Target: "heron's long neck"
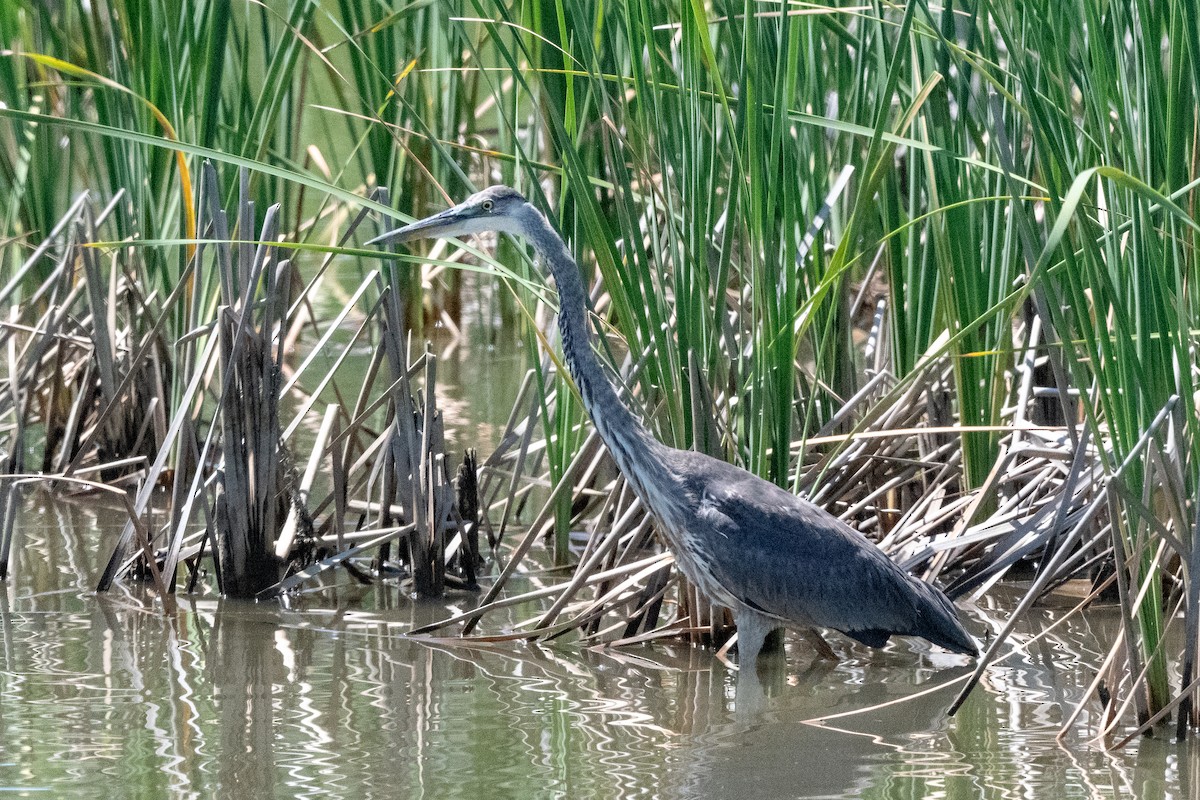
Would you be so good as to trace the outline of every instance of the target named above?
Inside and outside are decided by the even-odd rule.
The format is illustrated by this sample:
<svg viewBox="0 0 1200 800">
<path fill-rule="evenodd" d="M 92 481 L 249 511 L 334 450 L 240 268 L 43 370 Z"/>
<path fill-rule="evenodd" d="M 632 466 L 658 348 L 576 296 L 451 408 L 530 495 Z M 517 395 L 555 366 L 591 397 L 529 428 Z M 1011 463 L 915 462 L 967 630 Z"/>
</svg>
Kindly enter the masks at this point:
<svg viewBox="0 0 1200 800">
<path fill-rule="evenodd" d="M 562 240 L 539 212 L 526 221 L 528 238 L 555 277 L 560 301 L 559 323 L 565 360 L 579 390 L 586 410 L 621 471 L 641 496 L 647 482 L 653 479 L 653 465 L 645 457 L 662 446 L 652 436 L 642 423 L 622 402 L 605 374 L 591 347 L 587 318 L 586 292 L 579 268 Z"/>
</svg>

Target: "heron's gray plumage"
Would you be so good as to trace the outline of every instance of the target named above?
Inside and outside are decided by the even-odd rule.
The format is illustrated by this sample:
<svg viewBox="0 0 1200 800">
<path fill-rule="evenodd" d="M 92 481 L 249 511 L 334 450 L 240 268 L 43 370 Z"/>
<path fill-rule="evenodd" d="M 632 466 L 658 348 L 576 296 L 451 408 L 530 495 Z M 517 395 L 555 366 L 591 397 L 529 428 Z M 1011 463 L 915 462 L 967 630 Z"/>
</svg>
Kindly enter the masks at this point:
<svg viewBox="0 0 1200 800">
<path fill-rule="evenodd" d="M 463 235 L 485 231 L 503 231 L 526 237 L 554 276 L 560 300 L 559 322 L 564 356 L 590 416 L 618 466 L 667 539 L 680 569 L 709 599 L 733 610 L 739 633 L 739 656 L 742 663 L 753 663 L 767 633 L 781 625 L 834 628 L 867 645 L 880 647 L 894 634 L 919 636 L 955 652 L 976 655 L 976 646 L 959 621 L 955 608 L 940 590 L 909 575 L 860 534 L 824 510 L 747 471 L 699 453 L 670 448 L 657 441 L 618 397 L 590 346 L 585 289 L 578 266 L 545 216 L 510 187 L 495 186 L 476 194 L 449 210 L 380 236 L 374 242 Z"/>
</svg>

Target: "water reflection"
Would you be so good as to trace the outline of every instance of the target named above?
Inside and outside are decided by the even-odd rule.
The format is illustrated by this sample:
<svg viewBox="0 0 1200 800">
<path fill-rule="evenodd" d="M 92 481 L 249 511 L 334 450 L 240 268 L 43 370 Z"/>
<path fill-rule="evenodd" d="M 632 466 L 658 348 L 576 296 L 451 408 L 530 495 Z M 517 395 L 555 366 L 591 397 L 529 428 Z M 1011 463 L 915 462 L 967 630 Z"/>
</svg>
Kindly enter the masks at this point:
<svg viewBox="0 0 1200 800">
<path fill-rule="evenodd" d="M 1193 748 L 1151 739 L 1113 755 L 1078 738 L 1054 742 L 1065 709 L 1082 697 L 1115 622 L 1096 613 L 994 670 L 953 721 L 944 716 L 970 663 L 914 642 L 899 642 L 881 653 L 844 645 L 847 657 L 837 664 L 809 660 L 798 645 L 763 674 L 758 708 L 748 710 L 733 675 L 709 653 L 672 643 L 615 651 L 581 649 L 571 644 L 480 646 L 406 639 L 402 631 L 446 612 L 446 607 L 410 603 L 386 589 L 339 597 L 308 595 L 286 608 L 189 597 L 168 617 L 130 588 L 98 598 L 88 591 L 98 571 L 99 539 L 119 529 L 120 517 L 97 506 L 46 505 L 31 495 L 13 580 L 0 587 L 0 788 L 61 797 L 593 797 L 720 798 L 724 797 L 1015 798 L 1185 797 L 1196 782 L 1197 756 Z M 974 615 L 983 624 L 1000 625 L 1005 609 L 1001 599 Z M 1047 608 L 1035 628 L 1057 617 Z M 882 706 L 929 690 L 916 700 Z"/>
</svg>

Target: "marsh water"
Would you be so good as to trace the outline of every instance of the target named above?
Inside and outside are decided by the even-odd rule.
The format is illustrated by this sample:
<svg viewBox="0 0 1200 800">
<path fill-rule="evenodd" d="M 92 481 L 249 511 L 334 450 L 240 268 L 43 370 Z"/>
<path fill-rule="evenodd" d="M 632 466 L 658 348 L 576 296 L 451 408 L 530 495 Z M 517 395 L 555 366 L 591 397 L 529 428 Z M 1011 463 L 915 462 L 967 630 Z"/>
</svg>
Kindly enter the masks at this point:
<svg viewBox="0 0 1200 800">
<path fill-rule="evenodd" d="M 1117 630 L 1117 619 L 1103 608 L 1074 617 L 1035 644 L 995 665 L 955 718 L 945 713 L 972 664 L 917 641 L 897 640 L 879 652 L 836 638 L 840 662 L 815 660 L 801 641 L 788 641 L 786 658 L 768 664 L 754 699 L 738 691 L 737 675 L 706 650 L 668 642 L 616 650 L 586 649 L 574 644 L 465 646 L 460 641 L 406 638 L 411 627 L 471 606 L 476 596 L 458 593 L 436 603 L 415 603 L 392 586 L 339 588 L 265 604 L 224 602 L 211 594 L 181 598 L 170 614 L 133 584 L 99 596 L 90 591 L 125 517 L 93 496 L 64 497 L 28 488 L 23 497 L 11 580 L 0 585 L 0 792 L 17 796 L 72 797 L 627 798 L 1181 798 L 1193 796 L 1200 760 L 1193 745 L 1146 737 L 1117 752 L 1089 740 L 1096 721 L 1086 715 L 1060 743 L 1056 738 L 1065 715 L 1083 696 Z M 963 607 L 977 635 L 1002 626 L 1020 586 Z M 1063 613 L 1054 604 L 1037 609 L 1015 638 L 1026 642 Z M 519 378 L 519 356 L 491 358 L 496 381 Z M 461 409 L 485 439 L 500 423 Z M 456 372 L 441 371 L 453 395 Z M 553 578 L 529 574 L 525 586 Z"/>
</svg>

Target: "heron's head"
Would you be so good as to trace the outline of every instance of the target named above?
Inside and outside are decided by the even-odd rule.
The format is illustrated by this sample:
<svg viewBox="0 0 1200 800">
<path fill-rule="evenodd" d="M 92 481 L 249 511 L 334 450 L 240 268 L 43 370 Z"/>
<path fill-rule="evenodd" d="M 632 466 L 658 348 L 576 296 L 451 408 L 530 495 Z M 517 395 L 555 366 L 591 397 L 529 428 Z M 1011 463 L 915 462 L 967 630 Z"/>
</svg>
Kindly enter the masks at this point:
<svg viewBox="0 0 1200 800">
<path fill-rule="evenodd" d="M 454 237 L 490 231 L 521 233 L 525 229 L 524 220 L 527 213 L 537 213 L 521 194 L 510 187 L 499 185 L 490 187 L 470 196 L 463 202 L 439 213 L 388 232 L 371 240 L 367 244 L 411 241 L 416 239 Z"/>
</svg>

